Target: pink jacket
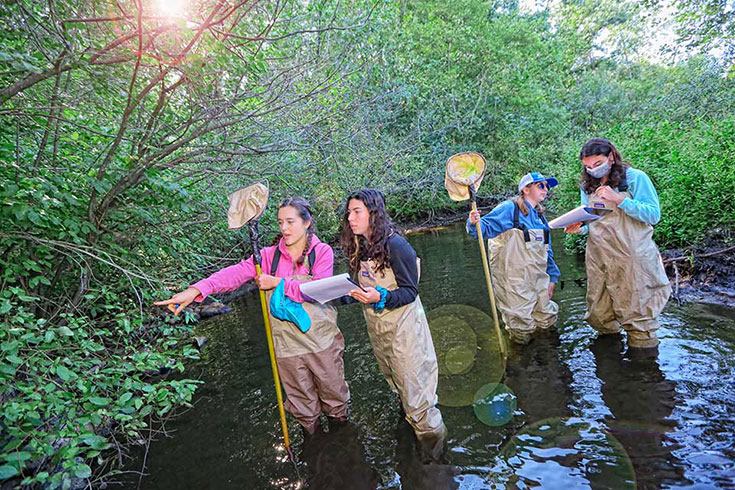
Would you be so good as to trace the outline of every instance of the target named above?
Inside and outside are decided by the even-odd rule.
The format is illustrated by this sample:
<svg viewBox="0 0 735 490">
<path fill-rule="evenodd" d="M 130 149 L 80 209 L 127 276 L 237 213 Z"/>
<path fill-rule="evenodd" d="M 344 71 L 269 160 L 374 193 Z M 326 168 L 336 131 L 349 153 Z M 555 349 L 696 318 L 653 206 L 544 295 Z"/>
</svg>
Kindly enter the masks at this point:
<svg viewBox="0 0 735 490">
<path fill-rule="evenodd" d="M 249 280 L 253 279 L 256 275 L 253 256 L 237 264 L 227 267 L 192 285 L 202 293 L 194 300 L 201 303 L 209 294 L 231 291 L 236 289 Z M 290 279 L 294 275 L 308 275 L 308 269 L 304 263 L 294 270 L 294 264 L 288 252 L 283 237 L 277 246 L 281 251 L 281 257 L 279 261 L 275 276 L 285 278 L 285 295 L 296 302 L 305 302 L 298 286 L 306 281 Z M 313 264 L 313 279 L 320 279 L 332 276 L 334 257 L 332 248 L 313 235 L 309 249 L 316 248 L 315 264 Z M 261 267 L 264 274 L 269 274 L 276 247 L 271 246 L 261 250 L 262 261 Z"/>
</svg>

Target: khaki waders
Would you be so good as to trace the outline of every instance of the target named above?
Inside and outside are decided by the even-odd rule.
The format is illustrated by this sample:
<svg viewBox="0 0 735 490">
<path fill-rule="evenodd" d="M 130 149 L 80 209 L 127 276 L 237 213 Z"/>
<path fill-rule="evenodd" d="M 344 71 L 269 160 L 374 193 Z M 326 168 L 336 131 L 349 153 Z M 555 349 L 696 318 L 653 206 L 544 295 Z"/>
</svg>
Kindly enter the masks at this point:
<svg viewBox="0 0 735 490">
<path fill-rule="evenodd" d="M 311 320 L 311 328 L 303 334 L 295 324 L 275 318 L 269 311 L 275 350 L 281 383 L 287 396 L 285 409 L 294 416 L 307 432 L 314 433 L 318 427 L 321 413 L 337 419 L 346 420 L 348 411 L 349 391 L 345 378 L 343 357 L 344 347 L 344 339 L 337 325 L 337 313 L 335 308 L 317 303 L 303 302 L 303 306 Z M 311 280 L 311 275 L 295 275 L 290 278 L 297 280 Z M 272 290 L 267 292 L 267 305 L 271 302 Z"/>
<path fill-rule="evenodd" d="M 514 227 L 489 240 L 488 245 L 493 282 L 498 307 L 512 341 L 522 344 L 528 343 L 536 329 L 547 329 L 553 326 L 557 319 L 558 305 L 550 300 L 548 292 L 550 283 L 550 278 L 546 271 L 548 258 L 549 231 L 544 229 L 528 229 L 518 223 L 519 208 L 516 203 Z"/>
<path fill-rule="evenodd" d="M 381 371 L 392 390 L 399 395 L 407 420 L 413 428 L 424 449 L 432 459 L 437 460 L 443 450 L 444 439 L 447 431 L 437 405 L 438 364 L 426 316 L 418 294 L 414 301 L 406 305 L 391 310 L 387 309 L 377 312 L 369 305 L 362 305 L 373 350 Z M 382 287 L 391 292 L 398 288 L 392 268 L 387 268 L 380 272 L 376 272 L 376 264 L 372 260 L 360 262 L 359 283 L 362 287 Z"/>
<path fill-rule="evenodd" d="M 658 249 L 652 237 L 654 227 L 629 216 L 613 202 L 603 200 L 592 194 L 589 198 L 588 206 L 597 209 L 606 209 L 611 211 L 589 224 L 586 252 L 587 293 L 586 297 L 587 311 L 585 318 L 597 331 L 603 334 L 617 333 L 622 328 L 627 330 L 629 347 L 654 347 L 659 344 L 655 332 L 659 327 L 658 317 L 668 300 L 671 290 Z M 624 196 L 631 197 L 630 192 L 621 192 Z"/>
</svg>

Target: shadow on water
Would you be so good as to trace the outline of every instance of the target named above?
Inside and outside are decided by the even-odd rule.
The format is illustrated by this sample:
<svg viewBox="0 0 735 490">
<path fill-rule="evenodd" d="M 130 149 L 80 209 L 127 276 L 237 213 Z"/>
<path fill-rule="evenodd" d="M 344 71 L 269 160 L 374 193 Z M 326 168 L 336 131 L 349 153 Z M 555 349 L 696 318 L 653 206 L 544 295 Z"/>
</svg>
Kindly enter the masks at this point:
<svg viewBox="0 0 735 490">
<path fill-rule="evenodd" d="M 339 323 L 346 339 L 345 368 L 352 395 L 350 423 L 304 442 L 297 424 L 288 422 L 299 463 L 299 471 L 309 489 L 390 489 L 577 488 L 665 488 L 676 486 L 735 488 L 735 437 L 731 434 L 735 415 L 735 310 L 705 305 L 668 306 L 661 318 L 659 357 L 643 358 L 626 351 L 624 337 L 597 337 L 584 320 L 584 284 L 572 281 L 585 275 L 583 259 L 562 254 L 562 235 L 554 234 L 555 252 L 567 286 L 554 292 L 561 311 L 557 328 L 537 335 L 530 345 L 511 348 L 505 373 L 496 371 L 492 324 L 477 243 L 461 227 L 409 237 L 422 259 L 420 294 L 429 318 L 460 316 L 456 329 L 445 328 L 436 348 L 440 364 L 440 395 L 447 406 L 440 406 L 450 432 L 445 465 L 421 465 L 411 428 L 402 418 L 398 402 L 385 383 L 374 360 L 361 311 L 356 305 L 339 308 Z M 201 361 L 188 367 L 186 375 L 207 381 L 197 392 L 195 407 L 166 425 L 173 434 L 152 443 L 146 460 L 147 468 L 140 489 L 252 489 L 297 488 L 303 485 L 284 455 L 258 298 L 237 300 L 232 313 L 203 322 L 197 329 L 209 339 Z M 472 406 L 471 393 L 499 380 L 516 398 L 509 422 L 496 426 L 479 421 Z M 128 468 L 140 470 L 143 453 Z M 136 488 L 138 478 L 124 482 L 124 488 Z"/>
</svg>

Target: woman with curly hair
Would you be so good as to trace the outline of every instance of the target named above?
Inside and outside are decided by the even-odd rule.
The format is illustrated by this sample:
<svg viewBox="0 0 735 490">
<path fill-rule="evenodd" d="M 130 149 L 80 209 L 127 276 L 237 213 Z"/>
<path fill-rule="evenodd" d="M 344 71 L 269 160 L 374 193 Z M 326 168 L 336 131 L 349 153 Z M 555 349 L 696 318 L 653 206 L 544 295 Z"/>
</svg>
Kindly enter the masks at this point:
<svg viewBox="0 0 735 490">
<path fill-rule="evenodd" d="M 660 208 L 658 195 L 650 179 L 643 171 L 632 168 L 624 162 L 619 151 L 609 140 L 593 137 L 582 146 L 579 157 L 582 163 L 581 192 L 581 204 L 601 211 L 603 217 L 589 223 L 586 251 L 586 265 L 588 284 L 586 299 L 587 311 L 585 318 L 600 334 L 616 334 L 623 329 L 627 331 L 629 347 L 650 348 L 657 346 L 658 318 L 672 291 L 653 237 L 653 226 L 660 220 Z M 584 231 L 580 222 L 565 227 L 566 233 L 579 233 Z"/>
<path fill-rule="evenodd" d="M 418 294 L 419 264 L 416 253 L 404 237 L 399 234 L 387 213 L 383 193 L 373 189 L 363 189 L 348 196 L 342 223 L 340 244 L 349 260 L 350 273 L 356 277 L 362 289 L 353 290 L 349 296 L 362 303 L 372 347 L 382 373 L 392 390 L 399 395 L 403 409 L 421 444 L 425 460 L 438 461 L 442 452 L 447 431 L 437 405 L 438 364 L 427 320 Z"/>
</svg>

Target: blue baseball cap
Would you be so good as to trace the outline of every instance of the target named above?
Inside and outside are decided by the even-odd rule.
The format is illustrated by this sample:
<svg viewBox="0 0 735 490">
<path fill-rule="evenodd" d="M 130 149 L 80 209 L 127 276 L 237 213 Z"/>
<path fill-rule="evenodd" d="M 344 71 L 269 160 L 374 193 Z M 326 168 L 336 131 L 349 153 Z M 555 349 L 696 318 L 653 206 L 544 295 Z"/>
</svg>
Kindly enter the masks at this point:
<svg viewBox="0 0 735 490">
<path fill-rule="evenodd" d="M 558 185 L 557 179 L 550 177 L 546 177 L 542 174 L 535 172 L 530 172 L 522 177 L 519 183 L 518 190 L 520 192 L 526 186 L 532 183 L 534 183 L 546 181 L 549 187 L 550 188 Z"/>
</svg>

